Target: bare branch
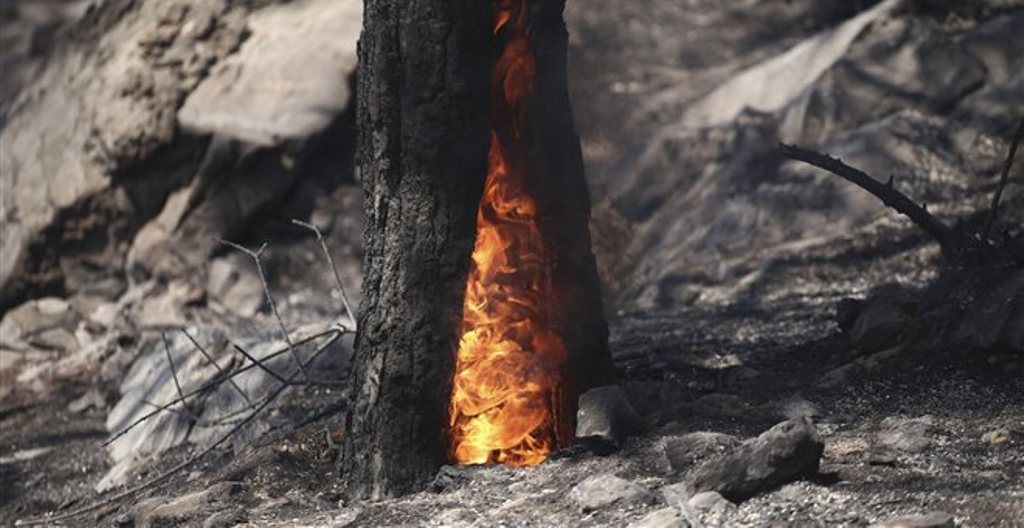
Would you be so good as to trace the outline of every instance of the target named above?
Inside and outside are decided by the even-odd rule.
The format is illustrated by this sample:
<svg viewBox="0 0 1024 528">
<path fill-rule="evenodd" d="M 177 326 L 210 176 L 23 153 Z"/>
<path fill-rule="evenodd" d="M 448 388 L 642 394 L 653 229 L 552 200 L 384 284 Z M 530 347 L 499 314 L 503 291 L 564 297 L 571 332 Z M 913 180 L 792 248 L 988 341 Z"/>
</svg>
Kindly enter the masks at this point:
<svg viewBox="0 0 1024 528">
<path fill-rule="evenodd" d="M 186 413 L 190 416 L 193 421 L 198 421 L 198 417 L 194 414 L 188 404 L 181 388 L 174 363 L 171 355 L 169 343 L 164 332 L 161 332 L 161 337 L 164 347 L 166 358 L 168 362 L 174 383 L 180 401 Z"/>
<path fill-rule="evenodd" d="M 295 350 L 294 345 L 281 317 L 270 290 L 262 264 L 260 257 L 267 246 L 266 242 L 256 251 L 254 252 L 238 244 L 218 238 L 217 241 L 243 252 L 251 257 L 255 263 L 260 280 L 267 300 L 278 323 L 279 328 L 282 333 L 295 362 L 306 380 L 310 379 L 308 374 L 305 369 Z"/>
<path fill-rule="evenodd" d="M 183 399 L 179 398 L 162 405 L 158 408 L 140 417 L 133 422 L 116 433 L 102 444 L 105 447 L 116 441 L 136 427 L 160 412 L 168 410 Z M 301 346 L 321 338 L 331 335 L 337 336 L 329 342 L 332 343 L 342 336 L 353 332 L 342 326 L 338 325 L 327 330 L 310 336 L 299 341 L 296 345 Z M 205 392 L 219 385 L 224 379 L 215 379 L 204 384 L 196 389 L 185 394 L 186 398 Z M 227 378 L 233 378 L 258 367 L 257 363 L 243 366 L 234 372 L 229 374 Z M 288 347 L 273 352 L 264 357 L 264 362 L 289 352 Z"/>
<path fill-rule="evenodd" d="M 206 358 L 209 363 L 213 365 L 218 372 L 227 382 L 231 384 L 247 403 L 249 407 L 254 407 L 253 403 L 246 392 L 222 369 L 205 349 L 197 340 L 190 335 L 186 329 L 182 328 L 181 331 L 201 353 Z"/>
<path fill-rule="evenodd" d="M 285 378 L 277 373 L 272 369 L 263 364 L 263 362 L 255 358 L 239 345 L 232 342 L 232 346 L 245 357 L 264 371 L 282 383 L 287 384 L 288 382 Z"/>
<path fill-rule="evenodd" d="M 293 384 L 293 380 L 289 380 L 280 386 L 269 395 L 266 400 L 212 444 L 186 460 L 140 484 L 106 498 L 59 516 L 38 518 L 17 522 L 20 526 L 51 524 L 75 518 L 84 514 L 104 507 L 141 492 L 158 486 L 169 477 L 193 465 L 220 446 L 249 423 L 286 389 Z M 328 341 L 318 347 L 303 366 L 311 364 L 344 334 L 335 330 L 330 330 L 331 337 Z M 295 378 L 300 372 L 296 372 L 291 378 Z"/>
<path fill-rule="evenodd" d="M 312 224 L 293 219 L 292 223 L 310 230 L 316 235 L 317 239 L 330 266 L 341 295 L 342 301 L 348 317 L 351 322 L 355 324 L 356 320 L 344 286 L 342 280 L 323 236 L 319 228 Z"/>
<path fill-rule="evenodd" d="M 855 184 L 875 196 L 887 206 L 906 216 L 940 243 L 945 253 L 957 247 L 957 240 L 952 230 L 906 196 L 890 185 L 881 183 L 863 172 L 847 165 L 838 159 L 820 153 L 795 146 L 782 144 L 779 152 L 787 158 L 804 162 L 827 171 Z"/>
<path fill-rule="evenodd" d="M 999 183 L 994 195 L 988 218 L 983 233 L 983 238 L 988 238 L 991 229 L 996 221 L 998 216 L 998 210 L 1004 189 L 1009 179 L 1009 174 L 1015 158 L 1018 146 L 1024 137 L 1024 117 L 1022 117 L 1019 123 L 1004 164 Z"/>
</svg>

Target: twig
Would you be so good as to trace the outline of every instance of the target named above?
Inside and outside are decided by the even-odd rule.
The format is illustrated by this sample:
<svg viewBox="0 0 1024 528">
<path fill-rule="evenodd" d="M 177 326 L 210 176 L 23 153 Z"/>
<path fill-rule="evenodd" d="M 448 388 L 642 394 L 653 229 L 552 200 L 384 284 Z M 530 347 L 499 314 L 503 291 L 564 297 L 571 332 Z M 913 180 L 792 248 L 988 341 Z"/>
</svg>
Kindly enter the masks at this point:
<svg viewBox="0 0 1024 528">
<path fill-rule="evenodd" d="M 280 382 L 285 384 L 289 383 L 286 379 L 263 364 L 263 362 L 255 358 L 239 345 L 232 342 L 232 346 L 246 358 L 262 370 L 269 374 Z"/>
<path fill-rule="evenodd" d="M 951 229 L 905 195 L 889 185 L 883 184 L 859 170 L 845 164 L 838 159 L 813 151 L 790 145 L 782 144 L 779 148 L 782 155 L 790 159 L 804 162 L 832 173 L 849 181 L 869 192 L 880 200 L 887 206 L 906 216 L 940 243 L 945 253 L 957 248 L 958 240 Z"/>
<path fill-rule="evenodd" d="M 291 339 L 278 310 L 272 295 L 261 263 L 260 256 L 267 246 L 266 242 L 255 252 L 241 245 L 223 239 L 215 238 L 221 243 L 229 246 L 243 252 L 251 257 L 255 263 L 260 280 L 267 300 L 278 323 L 280 329 L 296 364 L 306 380 L 310 379 L 308 374 L 299 358 Z"/>
<path fill-rule="evenodd" d="M 186 460 L 140 484 L 104 499 L 59 516 L 18 521 L 16 525 L 21 526 L 49 524 L 68 520 L 109 505 L 125 498 L 157 486 L 167 478 L 189 467 L 221 445 L 250 422 L 277 397 L 293 383 L 291 379 L 274 390 L 268 398 L 241 421 L 212 444 Z M 330 339 L 317 348 L 306 363 L 311 364 L 321 353 L 333 345 L 344 333 L 332 328 Z M 300 373 L 296 372 L 291 378 L 295 378 Z"/>
<path fill-rule="evenodd" d="M 198 341 L 190 335 L 186 329 L 182 328 L 181 331 L 201 353 L 226 381 L 231 384 L 247 403 L 249 407 L 253 407 L 253 403 L 246 392 L 220 367 L 212 357 Z"/>
<path fill-rule="evenodd" d="M 351 322 L 355 324 L 356 320 L 344 286 L 342 280 L 320 229 L 314 225 L 293 218 L 292 223 L 312 231 L 316 235 L 317 239 L 330 266 L 341 295 L 342 301 L 348 317 Z"/>
<path fill-rule="evenodd" d="M 1004 164 L 999 183 L 994 195 L 988 218 L 983 233 L 983 238 L 987 239 L 998 216 L 998 210 L 1004 189 L 1008 182 L 1010 170 L 1013 164 L 1018 146 L 1024 136 L 1024 117 L 1022 117 L 1019 123 Z"/>
<path fill-rule="evenodd" d="M 132 423 L 119 431 L 101 445 L 105 447 L 116 441 L 139 425 L 160 412 L 167 410 L 182 399 L 176 399 L 161 406 L 157 409 L 138 418 Z M 327 330 L 313 335 L 299 341 L 296 345 L 301 346 L 334 333 L 338 333 L 339 337 L 352 332 L 344 326 L 338 325 Z M 187 398 L 202 393 L 219 385 L 223 380 L 215 379 L 184 395 Z M 242 366 L 227 377 L 232 378 L 238 376 L 252 369 L 259 368 L 256 364 Z M 286 353 L 290 350 L 286 348 L 270 353 L 262 361 L 267 361 Z"/>
<path fill-rule="evenodd" d="M 195 415 L 187 403 L 179 382 L 174 363 L 171 355 L 169 343 L 164 332 L 161 332 L 161 337 L 164 347 L 165 354 L 170 368 L 175 387 L 182 405 L 186 412 L 191 418 L 193 422 L 198 421 L 198 416 Z"/>
</svg>

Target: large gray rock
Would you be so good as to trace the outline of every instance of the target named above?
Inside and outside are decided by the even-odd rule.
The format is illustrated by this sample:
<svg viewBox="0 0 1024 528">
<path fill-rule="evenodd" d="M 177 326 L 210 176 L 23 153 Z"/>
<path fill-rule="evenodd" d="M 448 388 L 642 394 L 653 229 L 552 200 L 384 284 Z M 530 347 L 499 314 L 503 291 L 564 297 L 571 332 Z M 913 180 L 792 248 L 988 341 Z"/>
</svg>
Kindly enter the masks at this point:
<svg viewBox="0 0 1024 528">
<path fill-rule="evenodd" d="M 758 493 L 790 480 L 817 472 L 824 447 L 813 422 L 805 417 L 780 423 L 758 436 L 741 444 L 736 450 L 719 458 L 707 462 L 688 474 L 687 479 L 697 491 L 716 491 L 731 501 L 742 501 Z"/>
<path fill-rule="evenodd" d="M 120 272 L 127 248 L 123 241 L 138 225 L 140 219 L 153 214 L 167 191 L 180 183 L 180 169 L 191 164 L 186 154 L 167 152 L 162 166 L 140 171 L 138 167 L 175 139 L 177 105 L 215 63 L 232 51 L 241 40 L 245 29 L 244 9 L 220 0 L 151 0 L 143 2 L 108 0 L 95 3 L 57 48 L 45 69 L 18 96 L 0 133 L 0 204 L 4 213 L 0 223 L 0 310 L 44 288 L 94 292 L 110 299 L 124 289 Z"/>
<path fill-rule="evenodd" d="M 362 2 L 355 0 L 301 0 L 287 4 L 269 7 L 254 14 L 248 22 L 251 33 L 239 51 L 216 67 L 188 97 L 178 113 L 178 119 L 184 129 L 201 134 L 212 134 L 262 146 L 272 146 L 287 140 L 304 139 L 324 129 L 349 103 L 347 78 L 356 67 L 356 38 L 361 27 Z"/>
<path fill-rule="evenodd" d="M 655 502 L 655 496 L 647 489 L 630 481 L 611 474 L 601 474 L 587 478 L 575 486 L 570 493 L 570 497 L 584 513 L 605 508 L 614 504 L 621 505 L 651 504 Z"/>
</svg>

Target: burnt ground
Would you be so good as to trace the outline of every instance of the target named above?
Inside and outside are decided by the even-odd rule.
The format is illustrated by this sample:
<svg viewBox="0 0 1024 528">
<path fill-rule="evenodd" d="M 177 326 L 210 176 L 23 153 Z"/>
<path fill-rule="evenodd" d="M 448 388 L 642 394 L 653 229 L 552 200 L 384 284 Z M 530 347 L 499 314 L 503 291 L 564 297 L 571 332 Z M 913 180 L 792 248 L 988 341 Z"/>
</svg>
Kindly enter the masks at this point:
<svg viewBox="0 0 1024 528">
<path fill-rule="evenodd" d="M 908 513 L 938 510 L 952 513 L 963 526 L 1017 526 L 1024 511 L 1024 357 L 964 350 L 923 357 L 902 355 L 872 360 L 859 357 L 834 322 L 835 303 L 844 296 L 861 294 L 865 287 L 899 276 L 913 285 L 926 283 L 938 252 L 910 226 L 901 226 L 883 246 L 871 247 L 867 236 L 817 246 L 778 266 L 758 297 L 730 306 L 621 314 L 612 321 L 612 347 L 628 393 L 653 429 L 628 443 L 621 452 L 603 457 L 572 449 L 533 469 L 483 468 L 462 471 L 460 480 L 440 492 L 428 490 L 407 497 L 374 503 L 345 504 L 342 498 L 343 475 L 339 477 L 325 431 L 341 434 L 337 392 L 309 389 L 288 395 L 281 409 L 286 424 L 237 451 L 222 448 L 152 491 L 113 503 L 68 525 L 126 523 L 164 499 L 217 488 L 216 483 L 239 483 L 218 496 L 162 522 L 198 525 L 215 513 L 253 526 L 490 525 L 623 525 L 663 505 L 636 505 L 583 514 L 569 498 L 569 489 L 589 475 L 610 472 L 653 490 L 679 479 L 666 472 L 664 439 L 694 431 L 716 431 L 749 438 L 785 418 L 795 408 L 811 405 L 826 446 L 820 476 L 764 493 L 730 510 L 705 516 L 708 525 L 759 526 L 771 521 L 860 526 Z M 4 490 L 0 511 L 5 522 L 74 509 L 96 498 L 92 486 L 109 465 L 100 444 L 105 437 L 104 411 L 75 414 L 65 408 L 87 388 L 69 385 L 45 399 L 9 399 L 0 413 Z M 889 454 L 878 451 L 876 437 L 884 420 L 927 416 L 933 417 L 929 447 L 922 452 Z M 178 448 L 162 455 L 139 479 L 183 460 L 188 449 Z M 857 373 L 832 384 L 821 382 L 831 370 L 854 362 Z M 742 365 L 716 370 L 714 354 L 735 354 Z M 1003 428 L 1010 430 L 1010 439 L 996 444 L 983 439 L 984 433 Z M 8 458 L 37 447 L 49 450 L 28 460 L 9 462 Z M 308 410 L 333 406 L 336 412 L 320 419 Z"/>
<path fill-rule="evenodd" d="M 877 2 L 627 2 L 571 2 L 567 17 L 574 34 L 574 104 L 596 196 L 616 203 L 618 212 L 598 204 L 595 223 L 625 224 L 622 242 L 598 234 L 598 257 L 612 279 L 611 347 L 625 390 L 650 427 L 617 453 L 602 457 L 571 448 L 535 468 L 462 468 L 445 488 L 375 503 L 344 503 L 333 441 L 343 436 L 344 387 L 292 388 L 268 415 L 258 435 L 222 447 L 148 491 L 110 502 L 64 525 L 434 526 L 597 526 L 629 524 L 666 505 L 656 491 L 683 478 L 667 463 L 666 441 L 692 431 L 715 431 L 748 438 L 793 415 L 813 415 L 826 446 L 820 473 L 697 519 L 708 526 L 863 526 L 906 514 L 942 510 L 965 526 L 1022 526 L 1024 517 L 1024 358 L 995 348 L 901 343 L 872 354 L 857 350 L 837 322 L 837 307 L 845 297 L 863 298 L 876 287 L 892 283 L 919 290 L 939 275 L 939 249 L 919 230 L 844 183 L 782 170 L 768 151 L 779 139 L 772 115 L 744 115 L 721 127 L 675 130 L 680 114 L 723 81 L 850 17 Z M 818 118 L 797 136 L 799 143 L 845 154 L 843 158 L 882 177 L 884 169 L 899 173 L 901 188 L 945 221 L 979 224 L 991 195 L 1019 100 L 1015 61 L 1000 69 L 1002 56 L 1021 60 L 1004 36 L 1021 20 L 1020 2 L 999 1 L 944 13 L 930 1 L 874 26 L 817 83 L 805 108 Z M 0 386 L 0 525 L 76 510 L 104 497 L 93 490 L 112 464 L 102 443 L 109 436 L 107 417 L 120 396 L 117 382 L 146 345 L 146 336 L 128 336 L 120 348 L 133 353 L 102 358 L 115 374 L 62 381 L 37 390 L 15 382 L 16 371 L 4 370 Z M 285 229 L 278 235 L 244 240 L 254 246 L 269 240 L 268 269 L 289 326 L 332 319 L 338 306 L 323 302 L 331 283 L 315 244 Z M 611 472 L 655 492 L 655 504 L 616 505 L 590 513 L 581 512 L 569 491 L 586 477 Z M 346 280 L 358 281 L 358 190 L 343 185 L 325 216 L 338 224 L 331 241 Z M 880 448 L 879 433 L 889 424 L 927 416 L 926 448 L 894 452 Z M 134 469 L 125 485 L 140 482 L 185 460 L 198 448 L 182 443 Z M 1018 161 L 1003 208 L 1009 227 L 1024 227 L 1023 172 Z M 1001 43 L 981 68 L 972 57 L 938 47 L 989 38 Z M 919 72 L 884 86 L 859 72 L 902 70 Z M 940 49 L 941 63 L 967 73 L 947 77 L 930 68 L 929 49 Z M 254 321 L 234 322 L 238 334 L 267 330 L 266 311 Z M 722 226 L 703 238 L 689 236 L 703 225 Z M 94 405 L 82 405 L 83 397 L 98 389 Z"/>
</svg>

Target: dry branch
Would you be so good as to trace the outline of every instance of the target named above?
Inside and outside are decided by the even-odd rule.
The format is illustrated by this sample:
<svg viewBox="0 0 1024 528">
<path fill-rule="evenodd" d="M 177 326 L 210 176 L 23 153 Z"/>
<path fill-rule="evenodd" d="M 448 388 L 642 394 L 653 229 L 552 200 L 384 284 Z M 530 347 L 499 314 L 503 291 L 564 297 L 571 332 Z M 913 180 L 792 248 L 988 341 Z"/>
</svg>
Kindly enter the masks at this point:
<svg viewBox="0 0 1024 528">
<path fill-rule="evenodd" d="M 947 254 L 963 245 L 965 242 L 956 237 L 951 229 L 928 212 L 925 207 L 918 206 L 915 202 L 894 188 L 891 177 L 888 184 L 882 183 L 863 172 L 827 155 L 795 146 L 783 144 L 779 146 L 781 154 L 790 159 L 804 162 L 827 171 L 849 181 L 870 193 L 880 200 L 887 206 L 904 215 L 938 241 Z"/>
<path fill-rule="evenodd" d="M 327 342 L 319 346 L 305 363 L 299 366 L 303 367 L 278 387 L 255 409 L 212 444 L 180 463 L 140 484 L 93 503 L 59 516 L 38 518 L 18 522 L 17 525 L 22 526 L 49 524 L 60 522 L 75 518 L 141 492 L 158 486 L 169 477 L 191 466 L 224 443 L 251 421 L 286 389 L 295 383 L 300 372 L 304 372 L 305 367 L 313 363 L 323 352 L 329 348 L 342 336 L 347 332 L 342 328 L 333 328 L 324 335 L 331 334 Z"/>
<path fill-rule="evenodd" d="M 328 248 L 325 240 L 319 228 L 312 224 L 293 219 L 292 223 L 310 230 L 315 234 L 333 274 L 335 281 L 340 293 L 343 305 L 350 321 L 355 325 L 356 320 L 344 286 L 337 268 Z"/>
<path fill-rule="evenodd" d="M 242 252 L 251 257 L 254 262 L 268 303 L 278 323 L 279 328 L 287 344 L 295 362 L 306 380 L 310 378 L 298 356 L 293 343 L 270 291 L 269 285 L 264 271 L 260 257 L 267 246 L 266 242 L 255 252 L 239 244 L 221 239 L 214 239 L 219 242 Z"/>
</svg>

